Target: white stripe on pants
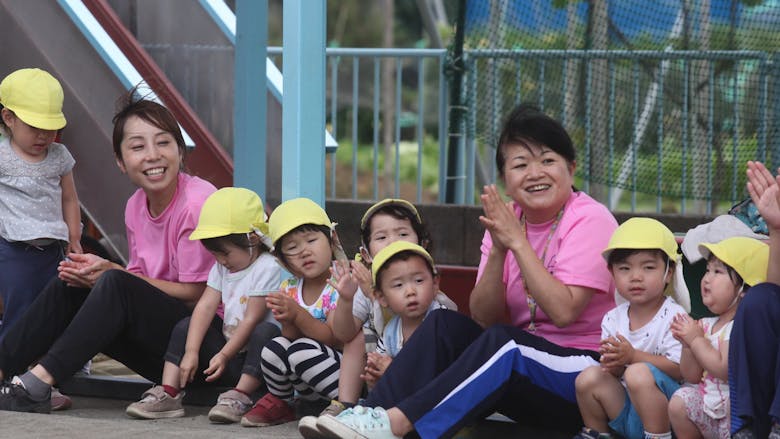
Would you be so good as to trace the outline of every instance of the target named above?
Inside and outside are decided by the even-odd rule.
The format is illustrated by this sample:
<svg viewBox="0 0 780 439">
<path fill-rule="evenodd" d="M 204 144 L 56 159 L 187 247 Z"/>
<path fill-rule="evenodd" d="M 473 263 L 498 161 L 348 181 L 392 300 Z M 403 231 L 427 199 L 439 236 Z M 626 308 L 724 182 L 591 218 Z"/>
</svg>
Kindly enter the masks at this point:
<svg viewBox="0 0 780 439">
<path fill-rule="evenodd" d="M 281 399 L 292 399 L 293 391 L 297 391 L 300 397 L 307 400 L 326 399 L 336 399 L 338 395 L 338 382 L 341 352 L 310 338 L 301 338 L 291 341 L 284 337 L 275 337 L 263 349 L 261 355 L 262 360 L 261 367 L 269 392 Z"/>
</svg>

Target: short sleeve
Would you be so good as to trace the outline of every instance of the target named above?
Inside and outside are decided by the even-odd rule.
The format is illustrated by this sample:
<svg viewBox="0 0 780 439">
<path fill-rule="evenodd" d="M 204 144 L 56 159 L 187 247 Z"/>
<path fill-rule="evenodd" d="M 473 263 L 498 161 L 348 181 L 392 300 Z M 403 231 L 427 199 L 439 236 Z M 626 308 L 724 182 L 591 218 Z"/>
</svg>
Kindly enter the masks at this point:
<svg viewBox="0 0 780 439">
<path fill-rule="evenodd" d="M 252 278 L 251 284 L 253 288 L 246 292 L 246 296 L 265 296 L 271 292 L 278 291 L 281 283 L 282 269 L 274 257 L 267 253 L 263 253 L 260 257 L 255 266 L 250 274 Z"/>
</svg>

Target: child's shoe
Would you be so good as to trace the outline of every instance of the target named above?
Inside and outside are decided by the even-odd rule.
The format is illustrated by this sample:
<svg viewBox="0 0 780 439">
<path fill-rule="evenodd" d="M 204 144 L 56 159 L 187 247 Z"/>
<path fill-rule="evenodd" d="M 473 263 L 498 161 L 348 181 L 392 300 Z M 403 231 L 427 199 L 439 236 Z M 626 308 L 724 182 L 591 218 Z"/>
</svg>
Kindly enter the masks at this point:
<svg viewBox="0 0 780 439">
<path fill-rule="evenodd" d="M 70 397 L 61 393 L 57 388 L 53 387 L 51 393 L 51 411 L 58 411 L 70 409 L 72 405 L 72 401 Z"/>
<path fill-rule="evenodd" d="M 372 408 L 368 408 L 359 405 L 342 411 L 338 416 L 333 417 L 328 415 L 319 417 L 317 421 L 317 426 L 320 432 L 325 436 L 335 438 L 358 437 L 370 439 L 401 439 L 392 433 L 388 416 L 386 411 L 382 407 Z"/>
<path fill-rule="evenodd" d="M 770 433 L 768 437 L 768 439 L 780 439 L 780 424 L 777 422 L 773 422 Z"/>
<path fill-rule="evenodd" d="M 130 404 L 126 410 L 126 414 L 132 417 L 140 419 L 155 419 L 183 417 L 185 413 L 183 408 L 182 401 L 184 394 L 183 390 L 179 392 L 176 397 L 172 397 L 164 390 L 163 386 L 154 386 L 142 394 L 142 398 L 137 402 Z"/>
<path fill-rule="evenodd" d="M 51 409 L 51 401 L 50 394 L 45 395 L 45 397 L 39 400 L 33 398 L 21 382 L 18 377 L 14 377 L 11 382 L 4 382 L 0 383 L 0 410 L 21 412 L 44 413 L 50 413 Z"/>
<path fill-rule="evenodd" d="M 293 421 L 296 419 L 295 411 L 288 403 L 275 396 L 270 393 L 266 393 L 263 397 L 256 402 L 253 408 L 246 413 L 241 419 L 241 425 L 247 427 L 261 427 L 280 424 Z"/>
<path fill-rule="evenodd" d="M 305 439 L 312 439 L 320 438 L 324 435 L 318 429 L 317 424 L 318 416 L 305 416 L 300 419 L 298 426 L 299 432 Z M 318 415 L 321 416 L 330 416 L 335 417 L 347 408 L 339 400 L 331 400 L 330 404 Z"/>
<path fill-rule="evenodd" d="M 755 437 L 752 430 L 752 425 L 748 424 L 741 428 L 730 437 L 733 439 L 754 439 Z"/>
<path fill-rule="evenodd" d="M 583 427 L 579 433 L 571 439 L 603 439 L 613 437 L 608 433 L 601 433 L 593 429 L 587 427 Z"/>
<path fill-rule="evenodd" d="M 243 415 L 249 411 L 252 406 L 252 400 L 245 394 L 234 389 L 231 389 L 219 395 L 216 405 L 208 412 L 208 418 L 211 422 L 218 423 L 235 423 L 240 421 Z"/>
</svg>

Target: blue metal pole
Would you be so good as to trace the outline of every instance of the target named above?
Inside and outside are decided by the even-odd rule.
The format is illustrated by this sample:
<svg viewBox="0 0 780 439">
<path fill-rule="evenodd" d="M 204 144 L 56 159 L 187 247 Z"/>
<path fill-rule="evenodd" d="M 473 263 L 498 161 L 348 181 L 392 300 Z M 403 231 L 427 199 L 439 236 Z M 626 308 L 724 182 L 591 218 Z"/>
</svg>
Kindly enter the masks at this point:
<svg viewBox="0 0 780 439">
<path fill-rule="evenodd" d="M 326 0 L 285 0 L 283 4 L 283 64 L 284 80 L 282 144 L 282 199 L 286 200 L 297 197 L 307 197 L 323 206 L 325 202 L 325 149 L 323 134 L 325 130 L 325 88 L 326 74 L 325 51 L 326 23 Z"/>
<path fill-rule="evenodd" d="M 253 189 L 265 201 L 266 189 L 266 123 L 267 101 L 265 66 L 267 53 L 267 24 L 268 0 L 236 0 L 235 71 L 234 75 L 235 87 L 234 110 L 234 185 Z"/>
</svg>

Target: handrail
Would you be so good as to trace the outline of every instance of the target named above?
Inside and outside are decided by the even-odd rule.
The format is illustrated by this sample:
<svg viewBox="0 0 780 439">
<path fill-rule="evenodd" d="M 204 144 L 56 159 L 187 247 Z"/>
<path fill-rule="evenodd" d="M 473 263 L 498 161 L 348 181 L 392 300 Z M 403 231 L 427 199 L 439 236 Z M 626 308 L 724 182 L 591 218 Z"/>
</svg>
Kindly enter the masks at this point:
<svg viewBox="0 0 780 439">
<path fill-rule="evenodd" d="M 217 187 L 232 186 L 233 164 L 232 160 L 214 137 L 205 127 L 201 120 L 179 93 L 164 73 L 123 24 L 106 0 L 83 0 L 84 5 L 88 8 L 125 55 L 131 61 L 147 83 L 171 110 L 185 129 L 189 132 L 197 147 L 192 150 L 188 159 L 188 165 L 194 172 L 210 181 Z"/>
</svg>

